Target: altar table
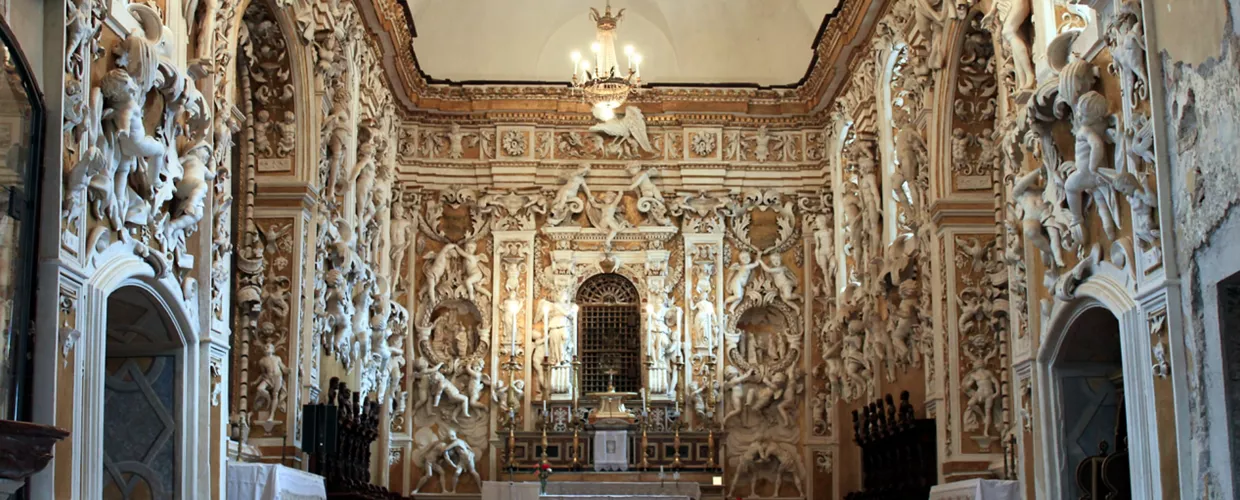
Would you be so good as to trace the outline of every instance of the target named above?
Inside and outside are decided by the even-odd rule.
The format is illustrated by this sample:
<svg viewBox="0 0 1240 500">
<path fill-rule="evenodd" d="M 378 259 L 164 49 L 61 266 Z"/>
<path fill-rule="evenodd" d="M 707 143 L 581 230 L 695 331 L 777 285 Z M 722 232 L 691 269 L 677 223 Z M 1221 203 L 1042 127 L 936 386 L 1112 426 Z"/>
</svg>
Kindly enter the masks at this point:
<svg viewBox="0 0 1240 500">
<path fill-rule="evenodd" d="M 570 497 L 574 495 L 588 496 L 590 500 L 632 499 L 635 497 L 641 500 L 684 500 L 688 499 L 697 500 L 701 499 L 701 492 L 699 484 L 694 482 L 571 482 L 549 482 L 547 486 L 547 495 L 541 498 L 558 497 Z"/>
<path fill-rule="evenodd" d="M 246 463 L 229 461 L 226 472 L 226 499 L 231 500 L 326 500 L 324 477 L 281 465 L 275 464 Z"/>
<path fill-rule="evenodd" d="M 538 482 L 485 481 L 482 486 L 482 500 L 540 500 L 539 493 L 539 487 Z"/>
<path fill-rule="evenodd" d="M 1014 500 L 1020 498 L 1019 485 L 1018 481 L 971 479 L 964 481 L 936 485 L 932 487 L 929 496 L 930 500 Z"/>
</svg>

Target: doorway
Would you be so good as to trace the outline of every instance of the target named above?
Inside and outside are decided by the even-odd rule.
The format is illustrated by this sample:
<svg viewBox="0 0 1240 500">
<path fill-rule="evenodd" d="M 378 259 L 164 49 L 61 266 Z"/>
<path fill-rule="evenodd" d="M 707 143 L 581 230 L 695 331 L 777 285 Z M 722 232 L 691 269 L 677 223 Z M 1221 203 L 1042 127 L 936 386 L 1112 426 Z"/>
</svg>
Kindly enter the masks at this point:
<svg viewBox="0 0 1240 500">
<path fill-rule="evenodd" d="M 159 500 L 176 498 L 180 480 L 179 463 L 181 432 L 178 424 L 182 386 L 180 371 L 182 346 L 174 324 L 166 310 L 146 289 L 126 285 L 108 297 L 107 312 L 104 413 L 104 478 L 103 499 Z"/>
</svg>

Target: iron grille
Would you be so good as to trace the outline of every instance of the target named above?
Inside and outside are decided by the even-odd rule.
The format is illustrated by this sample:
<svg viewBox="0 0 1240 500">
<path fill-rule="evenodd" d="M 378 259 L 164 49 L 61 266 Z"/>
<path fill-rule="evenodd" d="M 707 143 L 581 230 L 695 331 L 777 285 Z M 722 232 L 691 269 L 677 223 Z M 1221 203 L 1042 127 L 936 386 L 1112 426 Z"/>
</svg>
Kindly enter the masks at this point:
<svg viewBox="0 0 1240 500">
<path fill-rule="evenodd" d="M 585 393 L 606 391 L 608 387 L 608 371 L 615 370 L 613 381 L 617 392 L 637 392 L 641 387 L 640 305 L 636 288 L 623 276 L 616 274 L 603 274 L 591 278 L 583 283 L 576 299 L 580 308 L 579 343 L 581 362 L 581 390 Z"/>
</svg>

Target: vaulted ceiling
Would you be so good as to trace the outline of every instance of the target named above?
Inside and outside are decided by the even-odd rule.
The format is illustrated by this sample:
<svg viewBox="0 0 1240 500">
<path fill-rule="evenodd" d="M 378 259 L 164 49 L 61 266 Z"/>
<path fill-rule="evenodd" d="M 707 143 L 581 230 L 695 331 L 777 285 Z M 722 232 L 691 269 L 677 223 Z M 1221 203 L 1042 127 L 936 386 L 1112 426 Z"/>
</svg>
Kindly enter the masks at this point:
<svg viewBox="0 0 1240 500">
<path fill-rule="evenodd" d="M 612 10 L 627 9 L 617 32 L 617 49 L 632 44 L 643 54 L 642 80 L 652 83 L 752 83 L 763 85 L 795 84 L 805 75 L 814 54 L 812 45 L 826 15 L 834 10 L 839 0 L 614 0 Z M 407 0 L 418 33 L 412 44 L 421 70 L 432 78 L 459 81 L 568 81 L 572 67 L 568 54 L 575 49 L 587 53 L 594 36 L 594 25 L 589 16 L 589 7 L 603 8 L 604 0 Z"/>
</svg>

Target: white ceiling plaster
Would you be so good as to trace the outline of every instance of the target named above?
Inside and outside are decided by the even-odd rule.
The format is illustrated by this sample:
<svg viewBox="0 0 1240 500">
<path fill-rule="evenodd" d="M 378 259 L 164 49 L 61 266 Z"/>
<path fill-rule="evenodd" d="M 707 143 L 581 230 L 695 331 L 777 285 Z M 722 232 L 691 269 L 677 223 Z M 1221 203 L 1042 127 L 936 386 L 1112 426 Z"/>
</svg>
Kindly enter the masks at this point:
<svg viewBox="0 0 1240 500">
<path fill-rule="evenodd" d="M 646 83 L 750 83 L 773 85 L 794 83 L 804 76 L 813 54 L 811 46 L 825 15 L 834 9 L 839 0 L 612 0 L 613 11 L 627 9 L 617 32 L 617 53 L 628 43 L 643 54 L 642 77 Z M 589 17 L 589 6 L 602 10 L 605 0 L 408 0 L 418 35 L 413 44 L 421 69 L 434 78 L 455 80 L 568 81 L 573 66 L 568 56 L 574 49 L 587 54 L 596 29 Z"/>
</svg>

